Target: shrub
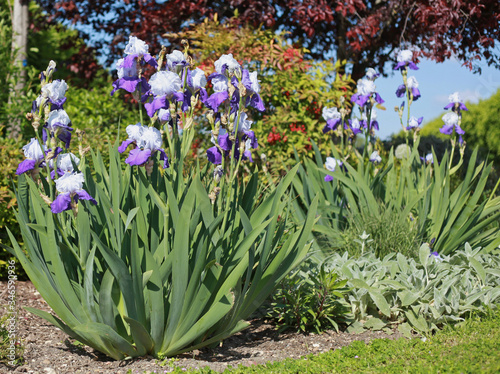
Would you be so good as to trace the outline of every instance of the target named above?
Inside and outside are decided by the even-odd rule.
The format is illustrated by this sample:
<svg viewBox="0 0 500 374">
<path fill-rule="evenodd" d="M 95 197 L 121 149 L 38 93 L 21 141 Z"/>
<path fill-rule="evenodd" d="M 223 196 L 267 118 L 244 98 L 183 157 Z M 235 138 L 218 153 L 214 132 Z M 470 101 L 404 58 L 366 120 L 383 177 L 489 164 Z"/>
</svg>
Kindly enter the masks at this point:
<svg viewBox="0 0 500 374">
<path fill-rule="evenodd" d="M 300 271 L 294 273 L 283 280 L 275 293 L 273 294 L 269 309 L 268 316 L 274 319 L 280 330 L 293 329 L 304 332 L 311 331 L 319 333 L 329 328 L 335 328 L 338 332 L 340 323 L 345 321 L 344 315 L 349 311 L 344 300 L 344 295 L 347 291 L 346 285 L 347 280 L 340 280 L 335 272 L 326 272 L 324 264 L 319 265 L 307 261 L 307 265 L 301 267 Z"/>
</svg>

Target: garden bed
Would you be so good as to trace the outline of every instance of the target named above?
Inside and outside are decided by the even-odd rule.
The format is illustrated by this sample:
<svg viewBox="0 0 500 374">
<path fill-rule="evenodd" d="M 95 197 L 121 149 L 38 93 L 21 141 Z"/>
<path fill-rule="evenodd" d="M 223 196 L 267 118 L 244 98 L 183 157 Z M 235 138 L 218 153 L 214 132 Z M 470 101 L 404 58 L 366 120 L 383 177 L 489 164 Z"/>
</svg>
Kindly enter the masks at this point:
<svg viewBox="0 0 500 374">
<path fill-rule="evenodd" d="M 250 328 L 227 339 L 221 346 L 211 349 L 204 349 L 176 357 L 167 364 L 162 366 L 159 361 L 151 357 L 142 358 L 125 361 L 115 361 L 96 351 L 91 348 L 80 345 L 56 327 L 23 309 L 27 306 L 49 311 L 50 309 L 31 283 L 19 281 L 16 285 L 16 299 L 19 315 L 17 334 L 24 348 L 24 364 L 16 368 L 13 372 L 38 373 L 96 373 L 111 374 L 132 372 L 133 373 L 154 372 L 161 373 L 170 371 L 173 365 L 189 368 L 201 368 L 207 366 L 214 370 L 222 371 L 229 366 L 264 364 L 269 361 L 278 361 L 287 358 L 297 358 L 306 354 L 323 352 L 345 346 L 356 340 L 367 341 L 380 338 L 396 339 L 402 336 L 397 331 L 390 335 L 381 331 L 367 331 L 361 334 L 351 334 L 344 332 L 327 331 L 322 334 L 278 333 L 273 326 L 260 319 L 254 320 Z M 5 305 L 6 293 L 1 296 L 2 305 Z M 1 282 L 3 290 L 7 290 L 6 282 Z M 6 366 L 0 363 L 0 371 L 6 370 Z M 1 314 L 6 313 L 3 307 Z"/>
</svg>

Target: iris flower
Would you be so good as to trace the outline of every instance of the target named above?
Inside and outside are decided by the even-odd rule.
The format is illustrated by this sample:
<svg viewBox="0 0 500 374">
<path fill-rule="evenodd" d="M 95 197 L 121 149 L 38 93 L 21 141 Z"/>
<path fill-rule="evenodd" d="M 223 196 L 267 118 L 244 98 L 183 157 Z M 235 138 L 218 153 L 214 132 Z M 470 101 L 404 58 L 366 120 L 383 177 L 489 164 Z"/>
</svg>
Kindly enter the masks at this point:
<svg viewBox="0 0 500 374">
<path fill-rule="evenodd" d="M 51 104 L 51 110 L 62 109 L 64 104 L 66 100 L 65 94 L 68 86 L 64 80 L 54 80 L 54 81 L 42 87 L 42 94 L 46 94 Z"/>
<path fill-rule="evenodd" d="M 397 60 L 397 64 L 394 68 L 394 70 L 404 70 L 407 66 L 411 69 L 413 70 L 417 70 L 419 69 L 413 61 L 413 52 L 410 50 L 403 50 L 399 52 L 398 51 Z"/>
<path fill-rule="evenodd" d="M 148 45 L 143 41 L 130 35 L 129 40 L 124 52 L 127 56 L 123 59 L 119 59 L 116 66 L 119 79 L 113 82 L 113 89 L 110 95 L 112 95 L 119 89 L 123 89 L 128 92 L 133 93 L 139 88 L 144 95 L 149 89 L 149 85 L 144 77 L 138 78 L 137 64 L 145 62 L 154 68 L 157 68 L 157 61 L 148 52 Z"/>
<path fill-rule="evenodd" d="M 342 167 L 343 163 L 343 162 L 332 157 L 327 157 L 326 160 L 325 164 L 325 168 L 330 171 L 333 172 L 335 171 L 337 167 Z M 327 182 L 333 181 L 333 176 L 329 175 L 324 176 L 324 181 Z"/>
<path fill-rule="evenodd" d="M 358 80 L 357 85 L 357 93 L 351 96 L 351 101 L 357 104 L 362 108 L 372 96 L 375 95 L 375 101 L 380 104 L 384 103 L 384 101 L 376 91 L 376 86 L 372 79 L 362 79 Z"/>
<path fill-rule="evenodd" d="M 382 161 L 381 157 L 378 151 L 376 150 L 374 151 L 373 151 L 369 158 L 369 160 L 370 162 L 378 164 L 379 163 Z"/>
<path fill-rule="evenodd" d="M 163 169 L 169 167 L 168 157 L 163 149 L 161 148 L 162 144 L 161 132 L 157 128 L 142 126 L 139 122 L 135 125 L 131 125 L 127 126 L 126 130 L 129 137 L 127 140 L 123 141 L 118 149 L 120 153 L 123 153 L 130 144 L 135 144 L 136 148 L 132 149 L 129 153 L 129 155 L 125 162 L 132 166 L 139 166 L 145 164 L 156 151 L 160 152 L 160 160 L 164 161 Z"/>
<path fill-rule="evenodd" d="M 153 101 L 145 104 L 146 111 L 149 117 L 153 117 L 156 112 L 161 109 L 168 109 L 170 100 L 174 98 L 178 101 L 183 101 L 184 96 L 181 90 L 182 84 L 180 77 L 176 73 L 169 71 L 159 71 L 151 76 L 149 82 L 150 88 L 149 93 L 153 94 Z"/>
<path fill-rule="evenodd" d="M 71 132 L 74 129 L 70 127 L 71 121 L 68 115 L 64 109 L 59 109 L 50 112 L 47 122 L 44 126 L 42 134 L 42 138 L 43 142 L 47 141 L 48 136 L 51 135 L 58 138 L 65 143 L 66 148 L 68 148 L 70 144 L 71 138 Z M 48 130 L 49 135 L 47 133 Z"/>
<path fill-rule="evenodd" d="M 40 165 L 44 160 L 44 153 L 37 139 L 32 137 L 31 140 L 27 145 L 23 146 L 24 156 L 25 154 L 26 159 L 19 164 L 15 174 L 20 175 L 26 172 L 34 169 Z"/>
<path fill-rule="evenodd" d="M 222 74 L 228 76 L 232 75 L 239 70 L 241 70 L 241 67 L 236 59 L 234 59 L 232 54 L 227 54 L 223 55 L 214 63 L 216 71 L 218 74 Z"/>
<path fill-rule="evenodd" d="M 459 121 L 459 117 L 457 113 L 453 112 L 447 112 L 442 118 L 443 122 L 444 120 L 444 125 L 440 128 L 440 132 L 444 134 L 451 135 L 453 131 L 454 130 L 455 130 L 457 134 L 461 135 L 465 134 L 465 131 L 460 127 L 458 123 Z"/>
<path fill-rule="evenodd" d="M 54 213 L 60 213 L 66 210 L 71 210 L 71 202 L 72 198 L 76 203 L 80 200 L 88 200 L 95 204 L 97 204 L 96 200 L 86 191 L 83 188 L 84 178 L 83 173 L 66 173 L 60 178 L 56 180 L 55 179 L 56 189 L 59 193 L 56 199 L 51 204 L 51 211 Z"/>
<path fill-rule="evenodd" d="M 417 101 L 420 98 L 421 94 L 418 88 L 419 84 L 415 77 L 414 76 L 410 76 L 407 80 L 408 89 L 410 92 L 412 96 L 413 101 Z M 398 87 L 398 88 L 396 92 L 397 97 L 401 98 L 402 97 L 406 94 L 406 86 L 403 84 Z"/>
<path fill-rule="evenodd" d="M 74 165 L 78 166 L 80 162 L 80 159 L 70 152 L 71 153 L 66 153 L 58 155 L 58 156 L 51 160 L 50 159 L 49 166 L 54 169 L 54 160 L 56 160 L 56 168 L 58 175 L 62 176 L 66 173 L 71 173 L 75 172 L 73 164 Z M 55 177 L 55 170 L 52 170 L 51 174 L 51 178 L 54 179 Z"/>
<path fill-rule="evenodd" d="M 423 120 L 423 116 L 418 118 L 418 120 L 416 117 L 412 116 L 409 120 L 408 123 L 408 127 L 407 125 L 406 130 L 410 130 L 415 129 L 419 127 Z"/>
<path fill-rule="evenodd" d="M 243 69 L 242 78 L 242 82 L 245 87 L 247 91 L 247 99 L 245 105 L 249 105 L 261 112 L 265 111 L 264 103 L 260 95 L 260 86 L 259 82 L 257 78 L 257 71 L 251 72 L 250 73 L 247 69 Z M 233 85 L 238 86 L 237 81 L 235 77 L 233 77 Z"/>
<path fill-rule="evenodd" d="M 452 110 L 457 107 L 461 110 L 463 110 L 468 111 L 468 110 L 459 94 L 459 92 L 455 92 L 449 96 L 449 104 L 443 108 L 446 109 L 452 109 Z"/>
<path fill-rule="evenodd" d="M 225 75 L 218 73 L 213 73 L 207 78 L 211 81 L 214 93 L 207 97 L 202 98 L 202 100 L 207 107 L 217 113 L 219 108 L 221 104 L 229 98 L 228 87 L 229 80 Z"/>
<path fill-rule="evenodd" d="M 327 123 L 323 129 L 323 133 L 326 133 L 330 131 L 334 131 L 338 126 L 341 122 L 341 114 L 336 107 L 331 108 L 323 107 L 322 111 L 322 115 L 324 119 L 325 119 Z"/>
</svg>

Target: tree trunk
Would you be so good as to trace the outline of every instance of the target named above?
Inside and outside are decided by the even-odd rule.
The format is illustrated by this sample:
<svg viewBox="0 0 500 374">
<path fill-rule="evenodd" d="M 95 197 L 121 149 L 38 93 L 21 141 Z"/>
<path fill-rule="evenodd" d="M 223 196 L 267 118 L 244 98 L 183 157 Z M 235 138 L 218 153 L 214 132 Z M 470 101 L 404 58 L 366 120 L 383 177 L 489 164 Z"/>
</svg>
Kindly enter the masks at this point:
<svg viewBox="0 0 500 374">
<path fill-rule="evenodd" d="M 336 13 L 337 33 L 337 54 L 336 52 L 337 61 L 347 60 L 348 56 L 347 55 L 347 47 L 346 38 L 347 29 L 346 20 L 344 16 L 339 12 Z M 345 72 L 345 67 L 341 66 L 339 73 L 343 75 Z"/>
<path fill-rule="evenodd" d="M 26 65 L 28 37 L 28 0 L 14 0 L 14 4 L 12 18 L 12 55 L 14 60 L 13 63 L 17 69 L 15 78 L 16 80 L 16 84 L 9 96 L 9 106 L 21 95 L 25 85 L 26 75 L 26 71 L 24 67 Z M 21 130 L 21 125 L 20 127 L 22 113 L 16 114 L 14 118 L 11 119 L 7 129 L 7 132 L 9 136 L 14 138 L 18 136 Z"/>
<path fill-rule="evenodd" d="M 14 0 L 14 5 L 12 19 L 12 29 L 13 33 L 12 42 L 12 49 L 14 57 L 14 64 L 20 66 L 26 66 L 28 35 L 28 0 Z M 26 72 L 23 68 L 20 73 L 18 84 L 16 86 L 16 90 L 21 89 L 24 87 Z"/>
</svg>

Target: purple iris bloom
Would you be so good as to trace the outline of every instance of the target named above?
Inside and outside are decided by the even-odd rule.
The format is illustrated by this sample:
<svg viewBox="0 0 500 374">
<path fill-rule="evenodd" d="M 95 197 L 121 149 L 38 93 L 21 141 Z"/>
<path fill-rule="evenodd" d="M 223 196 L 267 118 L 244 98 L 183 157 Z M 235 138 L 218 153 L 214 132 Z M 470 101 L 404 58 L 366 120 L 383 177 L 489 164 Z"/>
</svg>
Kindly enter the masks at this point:
<svg viewBox="0 0 500 374">
<path fill-rule="evenodd" d="M 117 61 L 117 66 L 118 79 L 113 84 L 112 96 L 118 89 L 123 89 L 128 92 L 132 93 L 139 89 L 142 93 L 146 93 L 149 89 L 149 85 L 144 77 L 139 79 L 138 75 L 137 66 L 138 63 L 142 64 L 146 63 L 156 69 L 158 65 L 156 60 L 148 52 L 148 45 L 143 41 L 136 37 L 130 36 L 129 41 L 125 48 L 126 57 Z"/>
<path fill-rule="evenodd" d="M 413 56 L 413 52 L 409 50 L 403 50 L 398 53 L 397 58 L 397 64 L 394 68 L 394 70 L 403 70 L 408 66 L 411 70 L 416 70 L 420 69 L 416 66 L 416 64 L 412 62 Z"/>
<path fill-rule="evenodd" d="M 54 161 L 55 159 L 56 169 L 59 176 L 63 176 L 66 173 L 75 173 L 74 165 L 78 166 L 81 160 L 72 153 L 67 153 L 59 155 L 59 154 L 62 149 L 58 148 L 54 157 L 49 163 L 49 165 L 52 170 L 50 176 L 53 179 L 55 179 Z"/>
<path fill-rule="evenodd" d="M 254 162 L 251 154 L 251 150 L 254 149 L 258 148 L 258 142 L 254 132 L 252 131 L 245 131 L 244 135 L 242 136 L 241 141 L 245 141 L 245 149 L 242 158 L 243 160 L 247 160 L 247 158 L 250 162 Z"/>
<path fill-rule="evenodd" d="M 403 84 L 399 86 L 396 91 L 396 96 L 399 98 L 403 97 L 405 95 L 406 91 L 406 86 Z"/>
<path fill-rule="evenodd" d="M 419 84 L 415 77 L 411 76 L 407 79 L 408 90 L 410 91 L 413 101 L 417 101 L 420 98 L 421 94 L 418 88 Z M 400 85 L 396 91 L 396 96 L 400 98 L 406 95 L 406 87 L 403 83 L 402 85 Z"/>
<path fill-rule="evenodd" d="M 193 94 L 206 87 L 207 81 L 205 74 L 201 69 L 197 68 L 193 70 L 187 70 L 187 81 L 188 87 L 192 92 Z"/>
<path fill-rule="evenodd" d="M 358 122 L 360 123 L 360 128 L 369 129 L 370 132 L 374 129 L 378 131 L 379 129 L 379 125 L 377 119 L 377 113 L 374 107 L 371 111 L 370 118 L 370 123 L 368 127 L 368 120 L 367 115 L 364 111 L 362 114 L 362 120 Z"/>
<path fill-rule="evenodd" d="M 221 56 L 218 60 L 214 62 L 215 69 L 218 74 L 223 74 L 227 76 L 229 75 L 233 75 L 236 71 L 241 70 L 241 67 L 236 59 L 234 59 L 232 54 L 226 54 Z"/>
<path fill-rule="evenodd" d="M 153 117 L 156 112 L 161 109 L 167 109 L 169 106 L 169 100 L 175 99 L 177 101 L 181 101 L 186 102 L 183 92 L 181 91 L 182 83 L 180 78 L 176 73 L 169 71 L 159 71 L 151 76 L 149 83 L 150 89 L 148 93 L 154 96 L 152 102 L 145 103 L 145 107 L 149 117 Z M 189 97 L 189 103 L 190 101 L 190 95 Z"/>
<path fill-rule="evenodd" d="M 430 153 L 426 155 L 424 159 L 424 157 L 420 157 L 421 161 L 426 163 L 427 164 L 433 164 L 433 155 L 434 154 Z"/>
<path fill-rule="evenodd" d="M 438 262 L 442 262 L 443 260 L 443 259 L 439 254 L 438 252 L 434 251 L 430 253 L 429 257 L 430 257 Z"/>
<path fill-rule="evenodd" d="M 139 89 L 143 94 L 147 92 L 150 88 L 147 81 L 144 77 L 140 78 L 138 77 L 137 64 L 135 60 L 137 57 L 137 55 L 129 55 L 123 59 L 119 59 L 116 66 L 117 68 L 118 79 L 113 83 L 113 89 L 111 93 L 111 97 L 118 89 L 122 89 L 130 93 L 132 93 Z"/>
<path fill-rule="evenodd" d="M 158 113 L 158 118 L 162 124 L 163 123 L 170 121 L 171 117 L 170 112 L 168 109 L 160 109 Z"/>
<path fill-rule="evenodd" d="M 365 78 L 358 80 L 357 85 L 357 93 L 351 96 L 351 101 L 357 104 L 361 107 L 363 107 L 375 91 L 376 89 L 375 83 L 371 80 Z"/>
<path fill-rule="evenodd" d="M 260 85 L 258 80 L 256 71 L 250 73 L 247 69 L 243 69 L 242 74 L 242 82 L 245 87 L 247 91 L 247 95 L 246 105 L 249 105 L 261 112 L 265 112 L 265 107 L 262 99 L 260 95 Z M 238 86 L 237 81 L 235 77 L 233 77 L 232 80 L 234 86 L 236 87 Z"/>
<path fill-rule="evenodd" d="M 451 135 L 453 132 L 453 130 L 455 130 L 457 134 L 461 135 L 465 134 L 465 131 L 460 127 L 458 123 L 459 121 L 459 116 L 457 113 L 453 112 L 447 112 L 442 118 L 444 122 L 444 125 L 440 128 L 440 132 L 447 135 Z"/>
<path fill-rule="evenodd" d="M 155 98 L 150 102 L 145 103 L 144 106 L 149 117 L 152 118 L 157 111 L 163 109 L 168 109 L 169 107 L 169 102 L 166 96 L 160 96 Z"/>
<path fill-rule="evenodd" d="M 413 101 L 417 101 L 420 96 L 421 96 L 420 92 L 418 88 L 419 84 L 415 77 L 413 76 L 411 76 L 407 78 L 407 82 L 408 88 L 410 91 L 412 95 Z"/>
<path fill-rule="evenodd" d="M 202 98 L 205 105 L 216 113 L 218 112 L 219 106 L 229 98 L 228 89 L 228 78 L 224 75 L 216 73 L 212 73 L 208 78 L 211 82 L 214 90 L 214 93 L 208 97 Z"/>
<path fill-rule="evenodd" d="M 164 150 L 161 148 L 162 144 L 161 132 L 157 128 L 143 126 L 139 123 L 135 125 L 129 125 L 126 130 L 129 137 L 127 140 L 123 141 L 118 150 L 121 154 L 127 149 L 130 144 L 135 144 L 137 147 L 131 150 L 125 162 L 132 166 L 140 166 L 146 163 L 157 150 L 160 154 L 160 160 L 164 161 L 163 168 L 169 168 L 169 163 L 168 158 Z"/>
<path fill-rule="evenodd" d="M 407 131 L 418 128 L 423 121 L 423 116 L 418 118 L 412 116 L 409 120 L 408 122 L 408 126 L 406 128 Z"/>
<path fill-rule="evenodd" d="M 353 135 L 356 135 L 362 132 L 361 128 L 364 127 L 364 123 L 362 123 L 366 121 L 360 121 L 359 119 L 355 118 L 351 120 L 348 120 L 349 124 L 349 129 L 352 131 Z"/>
<path fill-rule="evenodd" d="M 44 94 L 48 97 L 49 101 L 52 105 L 51 106 L 51 111 L 55 110 L 62 109 L 64 104 L 66 100 L 65 94 L 68 86 L 64 80 L 55 80 L 48 84 L 47 84 L 42 87 L 42 94 Z"/>
<path fill-rule="evenodd" d="M 369 158 L 369 161 L 375 164 L 381 163 L 382 159 L 378 151 L 376 150 L 374 151 L 373 151 Z"/>
<path fill-rule="evenodd" d="M 459 92 L 455 92 L 449 96 L 449 100 L 450 102 L 446 107 L 445 105 L 444 109 L 451 109 L 455 110 L 454 108 L 458 107 L 460 111 L 461 110 L 469 111 L 463 102 L 462 98 L 459 96 Z"/>
<path fill-rule="evenodd" d="M 138 59 L 145 62 L 149 64 L 156 69 L 158 65 L 155 59 L 148 52 L 149 46 L 143 41 L 133 36 L 129 36 L 129 41 L 125 48 L 124 52 L 127 56 L 126 59 L 129 58 L 128 62 L 126 64 L 127 68 L 131 66 L 133 60 Z"/>
<path fill-rule="evenodd" d="M 178 50 L 174 50 L 174 51 L 166 56 L 166 58 L 167 66 L 170 71 L 178 73 L 181 69 L 188 65 L 185 58 L 184 53 Z"/>
<path fill-rule="evenodd" d="M 373 81 L 373 80 L 377 79 L 380 75 L 380 73 L 376 72 L 376 70 L 372 68 L 368 68 L 365 75 L 367 78 L 368 79 Z"/>
<path fill-rule="evenodd" d="M 215 165 L 218 165 L 222 163 L 222 154 L 219 149 L 215 146 L 211 147 L 212 148 L 207 149 L 207 157 L 210 162 Z"/>
<path fill-rule="evenodd" d="M 68 116 L 64 109 L 58 109 L 50 112 L 47 122 L 43 127 L 42 136 L 42 141 L 47 142 L 48 135 L 47 130 L 51 136 L 57 137 L 60 140 L 65 143 L 66 148 L 69 148 L 70 143 L 71 139 L 71 132 L 74 129 L 70 127 L 71 121 Z"/>
<path fill-rule="evenodd" d="M 341 115 L 336 107 L 331 108 L 323 107 L 322 111 L 322 115 L 324 119 L 325 119 L 327 123 L 323 129 L 323 133 L 326 133 L 330 131 L 334 131 L 342 121 L 341 116 Z"/>
<path fill-rule="evenodd" d="M 24 156 L 25 154 L 26 159 L 19 164 L 15 174 L 19 175 L 32 170 L 39 166 L 44 160 L 45 155 L 37 139 L 32 137 L 31 140 L 27 145 L 23 146 Z"/>
<path fill-rule="evenodd" d="M 82 173 L 65 173 L 62 177 L 55 180 L 56 188 L 59 193 L 55 200 L 51 204 L 51 211 L 54 213 L 60 213 L 66 210 L 71 210 L 71 202 L 72 198 L 76 203 L 80 200 L 88 200 L 97 205 L 96 201 L 87 191 L 83 190 L 84 177 Z"/>
<path fill-rule="evenodd" d="M 325 168 L 330 171 L 333 172 L 335 171 L 337 167 L 342 167 L 343 163 L 343 162 L 332 157 L 327 157 L 326 160 L 325 164 Z M 327 182 L 333 181 L 333 176 L 329 175 L 324 176 L 324 181 Z"/>
<path fill-rule="evenodd" d="M 384 101 L 376 91 L 376 86 L 372 79 L 362 79 L 358 80 L 357 85 L 357 93 L 351 96 L 351 101 L 357 104 L 361 107 L 365 106 L 369 99 L 375 94 L 375 101 L 381 105 Z"/>
<path fill-rule="evenodd" d="M 226 155 L 231 151 L 233 143 L 229 138 L 229 135 L 225 129 L 221 129 L 217 141 L 219 147 L 215 146 L 211 147 L 212 148 L 207 149 L 207 157 L 210 162 L 215 165 L 218 165 L 222 163 L 222 157 Z M 213 135 L 212 134 L 212 143 L 217 143 Z M 224 151 L 224 155 L 222 154 L 221 150 Z"/>
</svg>

